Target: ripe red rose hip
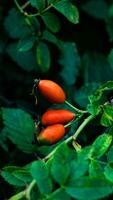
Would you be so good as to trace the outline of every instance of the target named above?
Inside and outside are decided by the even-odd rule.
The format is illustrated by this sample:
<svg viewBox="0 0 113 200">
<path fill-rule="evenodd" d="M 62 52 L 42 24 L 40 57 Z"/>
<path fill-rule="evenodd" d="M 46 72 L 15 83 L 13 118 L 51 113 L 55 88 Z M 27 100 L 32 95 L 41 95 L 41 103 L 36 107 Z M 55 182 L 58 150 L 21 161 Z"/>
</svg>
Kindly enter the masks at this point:
<svg viewBox="0 0 113 200">
<path fill-rule="evenodd" d="M 76 114 L 68 110 L 60 109 L 62 110 L 49 110 L 42 115 L 42 117 L 41 121 L 43 125 L 51 125 L 60 123 L 61 124 L 65 124 L 69 122 L 74 119 L 75 115 Z"/>
<path fill-rule="evenodd" d="M 38 80 L 37 86 L 42 95 L 50 102 L 53 103 L 63 103 L 65 101 L 66 97 L 65 93 L 61 87 L 56 83 L 50 80 L 40 80 L 39 82 Z"/>
<path fill-rule="evenodd" d="M 59 124 L 54 124 L 56 125 L 52 125 L 47 127 L 40 132 L 37 138 L 37 142 L 38 140 L 39 144 L 46 145 L 50 145 L 54 144 L 60 140 L 61 139 L 62 139 L 65 134 L 65 129 L 63 125 Z"/>
</svg>

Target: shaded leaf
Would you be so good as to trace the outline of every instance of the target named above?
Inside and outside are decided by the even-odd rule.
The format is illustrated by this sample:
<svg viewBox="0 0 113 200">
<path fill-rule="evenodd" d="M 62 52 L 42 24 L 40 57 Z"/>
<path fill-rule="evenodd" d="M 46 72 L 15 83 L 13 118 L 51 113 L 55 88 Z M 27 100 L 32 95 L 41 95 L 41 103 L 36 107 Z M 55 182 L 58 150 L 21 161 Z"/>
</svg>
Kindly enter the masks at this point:
<svg viewBox="0 0 113 200">
<path fill-rule="evenodd" d="M 98 83 L 107 81 L 112 80 L 112 74 L 113 72 L 107 59 L 104 55 L 99 53 L 93 52 L 88 52 L 84 54 L 82 60 L 83 75 L 84 83 L 98 82 Z M 101 72 L 104 71 L 104 73 Z"/>
<path fill-rule="evenodd" d="M 111 182 L 107 181 L 104 177 L 81 177 L 81 178 L 73 180 L 71 183 L 70 181 L 66 187 L 66 192 L 72 197 L 81 200 L 87 199 L 88 200 L 94 200 L 101 199 L 108 196 L 113 193 L 113 188 Z"/>
<path fill-rule="evenodd" d="M 37 63 L 40 71 L 43 72 L 47 72 L 49 70 L 51 62 L 51 57 L 50 52 L 48 47 L 45 43 L 41 42 L 40 42 L 37 47 L 36 58 L 37 56 Z"/>
<path fill-rule="evenodd" d="M 58 41 L 58 39 L 56 38 L 57 37 L 48 31 L 46 29 L 43 33 L 42 38 L 43 39 L 48 41 L 56 45 L 57 45 Z"/>
<path fill-rule="evenodd" d="M 5 23 L 4 23 L 6 31 L 9 33 L 10 37 L 14 38 L 16 39 L 32 33 L 33 32 L 32 27 L 27 24 L 25 20 L 24 16 L 21 15 L 17 9 L 13 8 L 9 11 L 9 13 L 5 20 Z"/>
<path fill-rule="evenodd" d="M 39 189 L 42 194 L 47 194 L 51 192 L 52 190 L 52 184 L 51 180 L 49 176 L 49 172 L 47 167 L 46 166 L 46 165 L 43 161 L 39 160 L 38 161 L 34 161 L 32 164 L 31 169 L 31 173 L 33 177 L 36 181 Z"/>
<path fill-rule="evenodd" d="M 88 83 L 81 87 L 78 91 L 76 89 L 74 96 L 74 101 L 80 106 L 84 108 L 86 108 L 87 104 L 89 103 L 88 96 L 92 94 L 97 89 L 99 85 L 98 83 L 95 83 L 91 82 L 93 83 Z"/>
<path fill-rule="evenodd" d="M 109 163 L 112 162 L 113 162 L 113 147 L 112 145 L 107 154 L 107 159 Z"/>
<path fill-rule="evenodd" d="M 70 173 L 70 167 L 69 162 L 71 161 L 73 154 L 67 146 L 66 144 L 63 144 L 59 146 L 54 155 L 54 157 L 52 161 L 51 170 L 52 175 L 55 181 L 61 185 L 65 183 L 67 180 Z M 65 169 L 64 171 L 64 167 L 65 165 Z"/>
<path fill-rule="evenodd" d="M 17 186 L 24 186 L 32 181 L 32 178 L 29 171 L 27 171 L 27 169 L 19 167 L 12 166 L 8 166 L 8 167 L 3 168 L 3 170 L 1 174 L 6 181 L 11 184 Z"/>
<path fill-rule="evenodd" d="M 89 175 L 93 177 L 102 176 L 103 174 L 103 167 L 98 160 L 91 160 L 89 167 Z"/>
<path fill-rule="evenodd" d="M 96 1 L 94 0 L 90 0 L 86 2 L 82 5 L 82 9 L 86 12 L 93 17 L 98 18 L 96 19 L 106 20 L 108 13 L 108 8 L 107 3 L 103 0 Z"/>
<path fill-rule="evenodd" d="M 108 60 L 110 64 L 112 71 L 113 69 L 113 50 L 112 48 L 108 56 Z"/>
<path fill-rule="evenodd" d="M 35 42 L 35 37 L 31 36 L 28 36 L 30 37 L 26 37 L 21 39 L 20 40 L 17 47 L 19 51 L 20 52 L 24 52 L 30 50 L 33 46 Z"/>
<path fill-rule="evenodd" d="M 105 168 L 104 174 L 107 179 L 113 183 L 113 163 L 108 163 Z"/>
<path fill-rule="evenodd" d="M 51 31 L 55 33 L 59 31 L 60 29 L 60 21 L 58 17 L 53 13 L 49 12 L 45 12 L 45 13 L 41 15 L 42 18 L 47 28 Z"/>
<path fill-rule="evenodd" d="M 30 0 L 31 5 L 36 8 L 40 11 L 42 11 L 45 7 L 46 1 L 44 0 Z"/>
<path fill-rule="evenodd" d="M 63 188 L 61 188 L 56 190 L 52 193 L 51 194 L 49 198 L 49 200 L 54 200 L 52 199 L 57 200 L 63 199 L 67 200 L 71 200 L 71 197 L 67 194 Z"/>
<path fill-rule="evenodd" d="M 7 51 L 10 57 L 24 70 L 29 72 L 30 71 L 35 70 L 37 69 L 37 65 L 35 56 L 33 51 L 21 52 L 18 51 L 18 47 L 17 43 L 13 43 L 8 46 Z"/>
<path fill-rule="evenodd" d="M 7 129 L 5 128 L 4 127 L 0 133 L 0 146 L 6 151 L 8 151 L 7 140 Z"/>
<path fill-rule="evenodd" d="M 73 85 L 76 81 L 80 67 L 80 58 L 77 51 L 76 45 L 74 43 L 66 42 L 64 43 L 62 43 L 61 50 L 60 48 L 61 54 L 59 61 L 59 62 L 62 66 L 63 67 L 60 73 L 60 74 L 67 85 Z"/>
<path fill-rule="evenodd" d="M 19 148 L 23 151 L 27 153 L 30 153 L 34 151 L 35 147 L 35 146 L 32 145 L 33 136 L 35 129 L 34 121 L 33 120 L 29 114 L 24 111 L 20 109 L 17 109 L 3 108 L 3 114 L 4 124 L 7 129 L 8 134 L 8 138 L 15 144 L 16 144 L 18 148 Z"/>
<path fill-rule="evenodd" d="M 84 175 L 85 175 L 88 170 L 89 164 L 88 160 L 74 159 L 76 160 L 71 161 L 70 166 L 70 175 L 68 180 L 71 180 L 71 182 L 74 178 L 74 180 Z"/>
</svg>

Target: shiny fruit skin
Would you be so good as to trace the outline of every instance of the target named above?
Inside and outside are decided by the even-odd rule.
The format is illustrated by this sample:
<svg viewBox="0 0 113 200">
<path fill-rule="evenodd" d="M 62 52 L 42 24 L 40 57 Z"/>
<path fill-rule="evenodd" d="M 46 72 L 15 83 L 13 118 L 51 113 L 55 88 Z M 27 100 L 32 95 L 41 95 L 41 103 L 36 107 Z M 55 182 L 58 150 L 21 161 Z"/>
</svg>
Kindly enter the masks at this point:
<svg viewBox="0 0 113 200">
<path fill-rule="evenodd" d="M 65 93 L 61 87 L 56 83 L 50 80 L 40 80 L 38 84 L 37 85 L 38 88 L 41 93 L 49 102 L 54 103 L 63 103 L 65 101 L 66 97 Z"/>
<path fill-rule="evenodd" d="M 49 126 L 42 130 L 39 134 L 37 138 L 38 143 L 44 145 L 50 145 L 54 144 L 60 140 L 61 139 L 62 139 L 65 134 L 65 129 L 63 125 L 59 124 L 54 124 L 56 125 Z"/>
<path fill-rule="evenodd" d="M 65 124 L 69 122 L 74 119 L 75 115 L 76 114 L 68 110 L 60 109 L 62 110 L 49 110 L 42 115 L 42 119 L 41 120 L 42 124 L 46 126 L 47 125 L 59 124 L 57 123 L 61 124 Z"/>
</svg>

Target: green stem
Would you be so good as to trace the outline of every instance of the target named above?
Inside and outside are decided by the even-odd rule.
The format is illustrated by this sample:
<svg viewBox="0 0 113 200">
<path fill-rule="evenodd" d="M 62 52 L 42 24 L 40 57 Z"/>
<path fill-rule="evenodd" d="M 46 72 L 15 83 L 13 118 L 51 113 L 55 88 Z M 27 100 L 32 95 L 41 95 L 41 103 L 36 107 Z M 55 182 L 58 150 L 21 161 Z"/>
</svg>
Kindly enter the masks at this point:
<svg viewBox="0 0 113 200">
<path fill-rule="evenodd" d="M 65 99 L 65 103 L 77 112 L 80 113 L 88 113 L 88 111 L 81 110 L 77 108 L 70 103 L 66 100 Z"/>
<path fill-rule="evenodd" d="M 28 0 L 22 7 L 22 9 L 24 9 L 30 5 L 30 2 Z"/>
<path fill-rule="evenodd" d="M 68 143 L 72 141 L 72 140 L 76 140 L 76 139 L 81 132 L 84 128 L 91 120 L 95 118 L 95 116 L 91 115 L 87 117 L 84 121 L 79 127 L 75 133 L 75 134 L 71 136 L 65 140 L 65 143 Z M 53 151 L 48 154 L 43 160 L 46 161 L 51 157 L 53 156 L 57 149 L 57 146 L 54 150 L 53 148 Z"/>
<path fill-rule="evenodd" d="M 74 139 L 75 141 L 76 139 L 81 132 L 84 128 L 91 120 L 95 118 L 95 116 L 91 115 L 87 117 L 79 127 L 75 133 L 75 134 L 71 136 L 68 138 L 67 139 L 65 142 L 68 143 L 72 140 Z"/>
<path fill-rule="evenodd" d="M 30 194 L 32 189 L 36 183 L 36 182 L 37 181 L 33 180 L 28 187 L 25 192 L 26 199 L 29 200 L 31 199 Z"/>
<path fill-rule="evenodd" d="M 87 117 L 84 121 L 79 127 L 73 136 L 70 136 L 67 140 L 66 138 L 65 143 L 68 143 L 73 140 L 77 140 L 76 139 L 81 132 L 88 123 L 96 117 L 92 115 L 91 115 Z M 36 183 L 36 180 L 33 180 L 30 184 L 26 190 L 21 192 L 16 195 L 15 195 L 8 200 L 18 200 L 24 197 L 26 197 L 27 200 L 30 200 L 30 194 L 32 189 Z M 46 161 L 53 156 L 56 151 L 58 147 L 57 146 L 54 150 L 53 148 L 53 151 L 49 153 L 46 157 L 41 160 Z"/>
<path fill-rule="evenodd" d="M 53 5 L 49 5 L 49 6 L 42 11 L 43 12 L 38 12 L 34 14 L 27 14 L 27 13 L 25 14 L 29 17 L 34 17 L 39 16 L 50 9 L 52 6 Z"/>
<path fill-rule="evenodd" d="M 28 14 L 26 11 L 25 13 L 23 9 L 25 9 L 29 4 L 29 2 L 27 2 L 21 7 L 18 2 L 19 1 L 15 0 L 14 1 L 19 11 L 23 14 L 28 17 L 34 17 L 39 16 L 50 9 L 52 6 L 52 4 L 51 4 L 40 13 L 41 12 L 38 12 L 34 14 Z"/>
<path fill-rule="evenodd" d="M 19 200 L 23 198 L 24 197 L 26 197 L 27 200 L 30 200 L 31 199 L 30 194 L 32 189 L 36 183 L 36 182 L 34 179 L 27 188 L 27 189 L 13 196 L 9 199 L 7 200 Z"/>
<path fill-rule="evenodd" d="M 66 128 L 70 126 L 74 123 L 78 121 L 79 120 L 81 120 L 79 119 L 83 117 L 83 114 L 81 114 L 77 116 L 77 119 L 76 117 L 71 121 L 64 126 Z"/>
<path fill-rule="evenodd" d="M 9 199 L 7 200 L 19 200 L 23 198 L 24 196 L 25 198 L 25 191 L 23 191 L 13 196 Z"/>
<path fill-rule="evenodd" d="M 19 4 L 17 0 L 14 0 L 15 3 L 19 11 L 23 14 L 24 14 L 24 12 L 22 8 Z"/>
</svg>

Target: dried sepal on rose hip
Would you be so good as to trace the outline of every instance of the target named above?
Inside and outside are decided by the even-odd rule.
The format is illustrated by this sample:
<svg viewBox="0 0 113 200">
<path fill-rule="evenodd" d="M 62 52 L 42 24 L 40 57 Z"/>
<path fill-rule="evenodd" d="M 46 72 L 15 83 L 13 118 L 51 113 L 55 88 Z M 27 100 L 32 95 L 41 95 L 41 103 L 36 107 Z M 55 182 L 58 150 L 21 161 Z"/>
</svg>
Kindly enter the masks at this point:
<svg viewBox="0 0 113 200">
<path fill-rule="evenodd" d="M 37 137 L 37 142 L 41 145 L 51 145 L 56 143 L 60 140 L 62 139 L 65 134 L 66 133 L 65 128 L 62 124 L 54 124 L 56 125 L 52 125 L 47 127 L 41 131 Z"/>
<path fill-rule="evenodd" d="M 66 124 L 75 118 L 76 115 L 74 115 L 76 114 L 68 110 L 60 109 L 58 110 L 49 110 L 45 112 L 42 116 L 41 121 L 42 125 L 46 126 L 48 125 L 59 124 L 57 123 L 62 124 Z"/>
<path fill-rule="evenodd" d="M 35 86 L 40 92 L 49 102 L 54 103 L 64 103 L 65 99 L 66 101 L 66 97 L 65 93 L 61 87 L 56 83 L 50 80 L 35 80 Z"/>
</svg>

